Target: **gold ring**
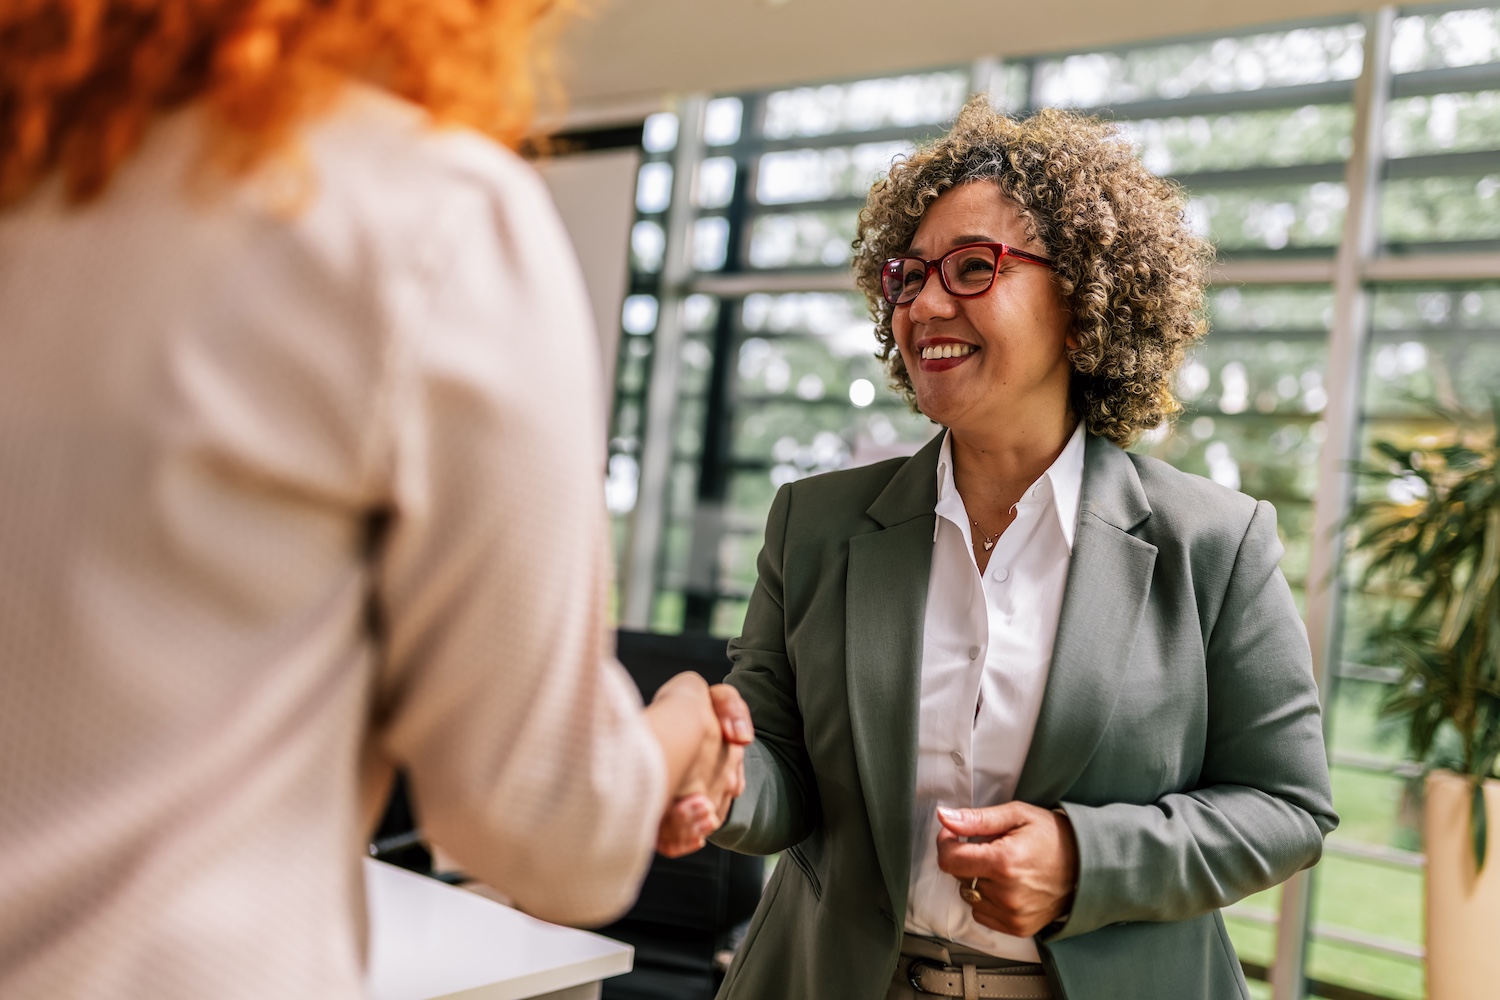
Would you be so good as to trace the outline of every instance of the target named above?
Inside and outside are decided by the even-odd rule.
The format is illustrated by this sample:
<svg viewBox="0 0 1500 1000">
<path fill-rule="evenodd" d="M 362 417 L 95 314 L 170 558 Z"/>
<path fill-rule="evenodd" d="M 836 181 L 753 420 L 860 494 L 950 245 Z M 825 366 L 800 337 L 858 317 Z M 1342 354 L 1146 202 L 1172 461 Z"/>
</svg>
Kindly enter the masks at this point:
<svg viewBox="0 0 1500 1000">
<path fill-rule="evenodd" d="M 968 903 L 972 905 L 982 902 L 984 898 L 978 888 L 979 877 L 974 877 L 967 886 L 960 886 L 960 896 Z"/>
</svg>

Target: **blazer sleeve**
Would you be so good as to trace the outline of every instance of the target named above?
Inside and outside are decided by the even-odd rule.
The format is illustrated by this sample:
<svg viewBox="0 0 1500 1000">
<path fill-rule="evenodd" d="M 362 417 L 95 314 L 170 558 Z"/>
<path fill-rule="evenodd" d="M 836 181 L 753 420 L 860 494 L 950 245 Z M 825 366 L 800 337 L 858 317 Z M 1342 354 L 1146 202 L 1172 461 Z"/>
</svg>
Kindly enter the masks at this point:
<svg viewBox="0 0 1500 1000">
<path fill-rule="evenodd" d="M 804 841 L 815 826 L 817 810 L 812 767 L 803 737 L 803 721 L 797 698 L 796 677 L 786 648 L 785 587 L 784 572 L 787 527 L 792 499 L 790 484 L 779 489 L 768 517 L 765 542 L 758 558 L 758 579 L 750 599 L 741 636 L 729 642 L 729 654 L 734 665 L 727 680 L 748 702 L 755 728 L 755 742 L 746 750 L 746 790 L 735 802 L 724 825 L 709 839 L 716 845 L 746 854 L 770 854 Z"/>
<path fill-rule="evenodd" d="M 1130 921 L 1174 921 L 1193 918 L 1278 883 L 1319 860 L 1324 836 L 1336 827 L 1316 688 L 1305 630 L 1278 564 L 1283 549 L 1276 534 L 1274 507 L 1259 502 L 1238 548 L 1223 601 L 1207 642 L 1208 724 L 1203 771 L 1197 789 L 1167 795 L 1149 805 L 1115 804 L 1092 806 L 1064 803 L 1079 845 L 1080 874 L 1071 916 L 1048 941 L 1078 936 L 1107 924 Z"/>
</svg>

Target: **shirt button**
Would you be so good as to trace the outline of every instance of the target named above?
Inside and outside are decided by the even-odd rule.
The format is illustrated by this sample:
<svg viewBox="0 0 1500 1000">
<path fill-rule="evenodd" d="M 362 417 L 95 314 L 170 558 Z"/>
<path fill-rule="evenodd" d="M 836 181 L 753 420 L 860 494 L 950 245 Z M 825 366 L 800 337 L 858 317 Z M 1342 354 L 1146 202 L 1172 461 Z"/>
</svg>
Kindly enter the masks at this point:
<svg viewBox="0 0 1500 1000">
<path fill-rule="evenodd" d="M 955 764 L 961 768 L 964 764 L 964 757 L 959 751 L 953 751 L 950 755 Z"/>
<path fill-rule="evenodd" d="M 977 659 L 980 653 L 980 647 L 976 646 L 971 646 L 968 650 L 968 657 L 971 661 Z"/>
<path fill-rule="evenodd" d="M 1010 575 L 1008 570 L 1002 567 L 995 570 L 993 576 L 994 579 L 1001 582 L 1006 581 Z"/>
</svg>

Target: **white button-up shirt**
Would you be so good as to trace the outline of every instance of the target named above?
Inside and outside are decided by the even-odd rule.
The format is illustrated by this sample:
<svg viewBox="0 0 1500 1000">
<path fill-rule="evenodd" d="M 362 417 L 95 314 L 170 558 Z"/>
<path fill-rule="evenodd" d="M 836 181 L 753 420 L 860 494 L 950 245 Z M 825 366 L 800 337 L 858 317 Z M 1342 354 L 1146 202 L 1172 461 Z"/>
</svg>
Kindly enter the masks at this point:
<svg viewBox="0 0 1500 1000">
<path fill-rule="evenodd" d="M 905 927 L 908 932 L 949 940 L 970 949 L 1018 961 L 1040 961 L 1035 942 L 993 931 L 975 922 L 954 878 L 937 868 L 935 807 L 983 807 L 1011 801 L 1028 752 L 1046 685 L 1080 507 L 1085 439 L 1081 423 L 1053 464 L 1022 496 L 1014 520 L 996 542 L 982 575 L 973 554 L 970 518 L 953 480 L 951 436 L 944 439 L 939 458 L 934 546 L 924 624 L 912 867 Z"/>
</svg>

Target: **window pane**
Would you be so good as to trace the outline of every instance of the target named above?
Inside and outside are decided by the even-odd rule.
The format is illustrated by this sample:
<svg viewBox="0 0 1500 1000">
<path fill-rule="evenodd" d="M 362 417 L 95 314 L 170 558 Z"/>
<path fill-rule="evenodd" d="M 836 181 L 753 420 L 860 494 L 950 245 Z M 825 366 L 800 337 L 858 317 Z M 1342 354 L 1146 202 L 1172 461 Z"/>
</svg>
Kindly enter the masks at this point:
<svg viewBox="0 0 1500 1000">
<path fill-rule="evenodd" d="M 695 202 L 699 207 L 713 209 L 726 207 L 732 199 L 736 172 L 736 162 L 731 156 L 706 158 L 699 164 L 695 189 Z"/>
<path fill-rule="evenodd" d="M 1280 911 L 1281 887 L 1277 886 L 1242 900 L 1223 912 L 1224 919 L 1237 953 L 1243 960 L 1268 967 L 1273 959 L 1275 947 L 1275 921 Z"/>
<path fill-rule="evenodd" d="M 1355 755 L 1361 758 L 1400 762 L 1405 756 L 1405 727 L 1398 721 L 1380 718 L 1380 705 L 1390 688 L 1387 684 L 1344 677 L 1337 681 L 1329 726 L 1329 748 L 1334 753 Z"/>
<path fill-rule="evenodd" d="M 1395 73 L 1483 64 L 1500 60 L 1500 11 L 1493 9 L 1470 9 L 1399 18 L 1395 25 L 1390 60 Z"/>
<path fill-rule="evenodd" d="M 843 468 L 848 462 L 851 452 L 841 433 L 845 428 L 847 417 L 843 407 L 802 405 L 794 400 L 762 402 L 738 421 L 735 445 L 735 459 L 774 463 L 770 475 L 777 485 L 820 472 Z"/>
<path fill-rule="evenodd" d="M 1313 898 L 1313 925 L 1347 931 L 1416 948 L 1423 940 L 1423 872 L 1418 869 L 1400 868 L 1327 854 L 1316 871 Z M 1358 988 L 1382 996 L 1420 1000 L 1425 996 L 1422 965 L 1419 959 L 1387 955 L 1346 943 L 1318 938 L 1315 933 L 1308 952 L 1308 977 Z"/>
<path fill-rule="evenodd" d="M 658 317 L 659 302 L 654 296 L 645 294 L 628 295 L 622 306 L 622 327 L 625 333 L 638 336 L 651 333 L 655 329 Z"/>
<path fill-rule="evenodd" d="M 1384 133 L 1386 156 L 1395 157 L 1495 149 L 1500 148 L 1500 91 L 1485 91 L 1474 93 L 1453 93 L 1397 99 L 1390 102 Z"/>
<path fill-rule="evenodd" d="M 1485 411 L 1491 396 L 1500 382 L 1500 287 L 1483 285 L 1434 288 L 1398 288 L 1378 290 L 1373 308 L 1375 330 L 1368 352 L 1365 406 L 1371 414 L 1408 415 L 1407 425 L 1382 425 L 1377 432 L 1382 435 L 1430 434 L 1442 428 L 1431 423 L 1428 403 Z"/>
<path fill-rule="evenodd" d="M 1500 381 L 1500 332 L 1448 335 L 1423 341 L 1388 335 L 1376 337 L 1371 344 L 1371 362 L 1366 387 L 1366 406 L 1372 411 L 1391 414 L 1403 412 L 1425 417 L 1428 404 L 1459 405 L 1471 410 L 1484 410 Z"/>
<path fill-rule="evenodd" d="M 1421 808 L 1420 780 L 1355 767 L 1335 765 L 1331 770 L 1335 804 L 1341 818 L 1340 828 L 1332 835 L 1336 842 L 1349 841 L 1367 845 L 1413 851 L 1421 850 L 1420 820 Z"/>
<path fill-rule="evenodd" d="M 690 242 L 692 263 L 695 269 L 704 272 L 718 270 L 724 266 L 728 251 L 730 235 L 730 225 L 726 218 L 719 216 L 710 216 L 697 219 L 694 223 Z"/>
<path fill-rule="evenodd" d="M 803 149 L 769 153 L 760 157 L 755 198 L 762 204 L 785 204 L 826 199 L 864 196 L 875 180 L 886 173 L 896 158 L 910 153 L 914 146 L 908 140 L 819 149 Z"/>
<path fill-rule="evenodd" d="M 766 215 L 757 217 L 752 224 L 749 251 L 749 263 L 752 268 L 806 267 L 835 267 L 847 263 L 856 226 L 857 210 L 828 210 Z"/>
<path fill-rule="evenodd" d="M 1328 401 L 1324 383 L 1327 345 L 1320 341 L 1235 338 L 1226 334 L 1210 338 L 1195 350 L 1179 372 L 1177 385 L 1180 399 L 1209 424 L 1193 430 L 1194 435 L 1213 434 L 1215 416 L 1220 420 L 1246 413 L 1311 415 L 1321 413 Z M 1312 451 L 1318 450 L 1322 442 L 1312 442 Z"/>
<path fill-rule="evenodd" d="M 1156 119 L 1122 123 L 1121 132 L 1136 146 L 1145 165 L 1155 173 L 1168 174 L 1327 162 L 1347 159 L 1352 146 L 1353 109 L 1351 105 L 1339 104 L 1220 115 Z"/>
<path fill-rule="evenodd" d="M 727 519 L 730 526 L 737 529 L 753 540 L 756 551 L 763 537 L 766 517 L 778 486 L 772 482 L 767 470 L 759 468 L 736 472 L 730 482 Z M 754 584 L 754 564 L 739 560 L 733 578 L 748 587 Z"/>
<path fill-rule="evenodd" d="M 1237 955 L 1241 960 L 1269 967 L 1274 954 L 1276 929 L 1275 925 L 1248 919 L 1229 910 L 1222 915 Z"/>
<path fill-rule="evenodd" d="M 1374 303 L 1373 324 L 1375 331 L 1464 329 L 1471 330 L 1500 330 L 1500 284 L 1476 284 L 1439 287 L 1414 288 L 1410 286 L 1378 289 Z"/>
<path fill-rule="evenodd" d="M 1264 88 L 1356 79 L 1362 63 L 1363 28 L 1355 23 L 1205 41 L 1170 44 L 1122 52 L 1089 53 L 1038 62 L 1038 96 L 1044 105 L 1089 107 L 1157 98 L 1175 98 L 1195 94 L 1260 90 Z"/>
<path fill-rule="evenodd" d="M 683 623 L 684 597 L 681 591 L 673 590 L 671 591 L 659 591 L 655 596 L 651 613 L 650 632 L 673 634 L 681 632 Z"/>
<path fill-rule="evenodd" d="M 679 398 L 673 420 L 673 443 L 675 458 L 695 461 L 701 451 L 705 406 L 704 399 L 697 397 Z M 696 473 L 689 478 L 684 470 L 683 479 L 674 509 L 689 512 L 696 502 Z M 691 467 L 683 463 L 680 468 L 686 470 Z"/>
<path fill-rule="evenodd" d="M 766 97 L 763 133 L 766 138 L 781 139 L 943 123 L 954 117 L 968 94 L 968 75 L 957 70 L 933 73 L 862 81 L 848 84 L 798 88 L 771 93 Z"/>
<path fill-rule="evenodd" d="M 643 125 L 642 148 L 649 153 L 656 153 L 669 151 L 675 147 L 678 139 L 679 123 L 677 116 L 669 112 L 662 112 L 647 116 Z"/>
<path fill-rule="evenodd" d="M 631 234 L 631 268 L 639 273 L 653 274 L 661 270 L 663 264 L 666 245 L 665 232 L 660 224 L 650 220 L 644 220 L 634 223 Z"/>
<path fill-rule="evenodd" d="M 685 396 L 698 396 L 707 394 L 713 361 L 713 352 L 707 340 L 701 337 L 687 337 L 682 342 L 680 352 L 679 385 L 679 394 Z"/>
<path fill-rule="evenodd" d="M 827 397 L 848 403 L 848 385 L 856 379 L 884 382 L 883 368 L 870 352 L 849 356 L 835 353 L 827 342 L 811 338 L 782 338 L 771 340 L 755 337 L 745 341 L 740 350 L 737 390 L 742 400 L 780 396 L 797 397 L 811 401 Z M 809 388 L 815 381 L 821 388 L 816 394 Z M 885 402 L 896 403 L 894 395 L 886 395 Z"/>
<path fill-rule="evenodd" d="M 1382 240 L 1388 244 L 1399 244 L 1500 239 L 1500 174 L 1490 174 L 1480 177 L 1431 177 L 1389 180 L 1382 188 L 1380 215 Z"/>
<path fill-rule="evenodd" d="M 1307 972 L 1308 977 L 1350 987 L 1376 997 L 1398 1000 L 1426 1000 L 1425 974 L 1421 960 L 1381 954 L 1347 944 L 1314 938 L 1309 945 Z M 1386 899 L 1369 904 L 1388 909 L 1401 904 Z"/>
<path fill-rule="evenodd" d="M 631 445 L 638 440 L 641 431 L 641 408 L 639 402 L 632 400 L 626 400 L 617 408 L 614 433 L 620 444 L 619 450 L 635 450 Z"/>
<path fill-rule="evenodd" d="M 1187 212 L 1198 230 L 1209 235 L 1221 251 L 1273 251 L 1285 249 L 1335 247 L 1341 235 L 1347 201 L 1347 191 L 1342 183 L 1321 182 L 1309 185 L 1278 185 L 1266 187 L 1209 191 L 1193 194 Z"/>
<path fill-rule="evenodd" d="M 795 293 L 781 295 L 751 294 L 744 301 L 742 317 L 743 327 L 747 332 L 771 334 L 805 334 L 818 336 L 828 342 L 831 350 L 842 356 L 869 354 L 875 351 L 877 344 L 863 297 L 856 294 L 816 293 Z"/>
<path fill-rule="evenodd" d="M 643 213 L 652 214 L 664 212 L 670 203 L 673 175 L 673 167 L 670 163 L 657 161 L 644 164 L 639 170 L 636 194 L 636 209 Z"/>
<path fill-rule="evenodd" d="M 639 467 L 635 458 L 630 454 L 616 453 L 609 458 L 605 494 L 607 507 L 611 514 L 618 515 L 626 514 L 633 510 L 637 499 L 639 476 Z"/>
<path fill-rule="evenodd" d="M 648 358 L 651 352 L 650 340 L 637 338 L 626 338 L 621 343 L 619 357 L 617 361 L 617 394 L 622 397 L 640 392 L 644 389 Z"/>
<path fill-rule="evenodd" d="M 741 633 L 745 613 L 748 606 L 748 600 L 735 598 L 735 599 L 722 600 L 716 603 L 710 628 L 710 635 L 728 639 L 737 636 Z"/>
<path fill-rule="evenodd" d="M 774 494 L 772 490 L 754 490 L 757 505 L 752 511 L 736 506 L 734 519 L 743 529 L 725 535 L 719 546 L 720 566 L 720 586 L 725 592 L 747 595 L 752 591 L 757 578 L 756 559 L 764 539 L 763 527 L 767 510 Z M 761 476 L 764 487 L 769 485 L 768 477 Z"/>
<path fill-rule="evenodd" d="M 708 102 L 704 115 L 703 137 L 706 144 L 710 146 L 720 146 L 732 144 L 740 138 L 743 110 L 743 102 L 737 97 L 723 97 Z"/>
<path fill-rule="evenodd" d="M 1209 299 L 1211 327 L 1215 332 L 1250 331 L 1307 332 L 1321 339 L 1332 326 L 1334 311 L 1334 296 L 1330 286 L 1254 286 L 1248 287 L 1222 286 L 1211 289 Z"/>
</svg>

